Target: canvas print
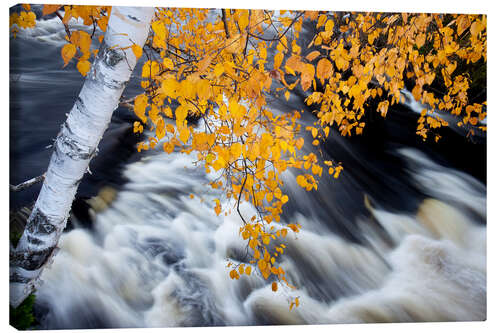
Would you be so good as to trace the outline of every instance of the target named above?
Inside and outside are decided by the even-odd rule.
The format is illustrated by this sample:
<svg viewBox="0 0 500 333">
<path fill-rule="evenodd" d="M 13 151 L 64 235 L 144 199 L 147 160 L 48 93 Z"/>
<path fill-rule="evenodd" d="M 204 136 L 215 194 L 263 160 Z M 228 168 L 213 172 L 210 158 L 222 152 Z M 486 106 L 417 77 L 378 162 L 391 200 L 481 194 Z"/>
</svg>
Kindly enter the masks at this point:
<svg viewBox="0 0 500 333">
<path fill-rule="evenodd" d="M 485 14 L 315 11 L 308 10 L 224 9 L 22 4 L 10 7 L 10 151 L 9 288 L 10 324 L 19 329 L 72 329 L 368 323 L 480 321 L 486 320 L 486 139 L 487 125 L 486 72 L 487 20 Z"/>
</svg>

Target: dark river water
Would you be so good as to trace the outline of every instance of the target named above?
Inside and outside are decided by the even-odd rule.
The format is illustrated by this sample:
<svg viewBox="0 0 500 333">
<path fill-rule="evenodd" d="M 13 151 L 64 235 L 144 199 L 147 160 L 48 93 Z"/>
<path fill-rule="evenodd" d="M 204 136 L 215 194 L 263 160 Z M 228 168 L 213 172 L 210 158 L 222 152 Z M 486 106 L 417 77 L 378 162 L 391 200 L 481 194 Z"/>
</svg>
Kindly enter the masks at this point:
<svg viewBox="0 0 500 333">
<path fill-rule="evenodd" d="M 370 114 L 363 136 L 344 138 L 333 131 L 322 148 L 326 156 L 342 162 L 345 169 L 337 181 L 324 176 L 316 193 L 305 192 L 296 184 L 293 172 L 285 173 L 285 189 L 290 199 L 283 220 L 302 224 L 303 229 L 297 237 L 289 236 L 282 264 L 297 290 L 272 292 L 268 281 L 254 274 L 233 282 L 229 277 L 225 259 L 243 260 L 244 243 L 238 236 L 240 221 L 236 214 L 218 217 L 213 213 L 212 202 L 221 195 L 205 186 L 210 177 L 192 165 L 193 157 L 175 152 L 169 156 L 160 150 L 137 153 L 134 144 L 143 138 L 133 134 L 132 126 L 135 116 L 126 109 L 117 109 L 101 142 L 98 154 L 81 184 L 74 205 L 69 230 L 61 237 L 60 250 L 51 268 L 45 271 L 36 294 L 36 313 L 40 329 L 235 325 L 484 320 L 486 316 L 486 141 L 482 136 L 471 142 L 456 128 L 445 129 L 440 144 L 424 143 L 414 134 L 420 105 L 409 97 L 409 103 L 391 108 L 386 120 Z M 59 52 L 64 42 L 64 31 L 56 18 L 38 22 L 36 29 L 19 33 L 10 46 L 10 184 L 16 184 L 45 172 L 52 151 L 51 146 L 84 81 L 72 64 L 64 68 Z M 10 195 L 10 210 L 33 204 L 39 189 L 40 185 Z M 309 110 L 297 93 L 288 100 L 276 100 L 271 103 L 274 112 L 289 112 L 295 109 Z M 128 98 L 139 92 L 136 77 L 124 93 Z M 301 306 L 291 311 L 287 308 L 290 297 L 300 297 Z M 312 116 L 305 113 L 304 124 L 313 122 Z M 245 205 L 242 212 L 250 214 L 254 208 Z M 305 151 L 313 148 L 306 138 Z"/>
</svg>

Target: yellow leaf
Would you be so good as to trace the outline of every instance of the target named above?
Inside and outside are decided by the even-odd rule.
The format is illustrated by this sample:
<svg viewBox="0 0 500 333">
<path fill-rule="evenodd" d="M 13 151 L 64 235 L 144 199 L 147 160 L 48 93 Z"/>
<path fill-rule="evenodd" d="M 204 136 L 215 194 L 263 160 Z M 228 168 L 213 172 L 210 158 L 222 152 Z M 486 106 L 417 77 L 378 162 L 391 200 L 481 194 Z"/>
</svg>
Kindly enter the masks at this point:
<svg viewBox="0 0 500 333">
<path fill-rule="evenodd" d="M 226 50 L 231 53 L 237 53 L 241 48 L 241 46 L 239 40 L 241 38 L 241 34 L 237 34 L 229 39 L 227 39 L 225 44 L 226 46 Z"/>
<path fill-rule="evenodd" d="M 284 94 L 286 100 L 288 101 L 290 96 L 290 92 L 287 90 Z"/>
<path fill-rule="evenodd" d="M 159 72 L 160 69 L 159 66 L 158 62 L 149 60 L 145 62 L 142 69 L 142 77 L 152 77 L 156 76 Z"/>
<path fill-rule="evenodd" d="M 159 20 L 155 20 L 151 25 L 152 29 L 159 39 L 164 40 L 166 37 L 166 29 L 164 24 L 163 21 Z"/>
<path fill-rule="evenodd" d="M 241 12 L 240 16 L 238 20 L 238 24 L 241 30 L 245 30 L 249 23 L 249 17 L 248 11 L 244 10 L 246 11 Z"/>
<path fill-rule="evenodd" d="M 178 97 L 179 87 L 180 89 L 179 84 L 177 80 L 172 76 L 168 76 L 161 84 L 161 88 L 164 94 L 168 96 L 173 98 L 177 98 Z"/>
<path fill-rule="evenodd" d="M 188 111 L 186 107 L 182 105 L 178 106 L 175 113 L 177 123 L 178 122 L 181 123 L 186 119 L 187 115 L 187 111 Z"/>
<path fill-rule="evenodd" d="M 170 70 L 174 68 L 174 66 L 173 61 L 169 58 L 164 58 L 163 60 L 163 64 L 165 68 L 165 69 Z"/>
<path fill-rule="evenodd" d="M 332 31 L 334 26 L 334 24 L 333 20 L 328 20 L 325 25 L 325 31 Z"/>
<path fill-rule="evenodd" d="M 377 111 L 381 112 L 381 114 L 384 118 L 386 115 L 388 110 L 389 102 L 387 101 L 382 101 L 384 102 L 379 102 L 377 109 Z"/>
<path fill-rule="evenodd" d="M 272 285 L 272 291 L 275 292 L 277 291 L 278 287 L 277 282 L 273 282 Z"/>
<path fill-rule="evenodd" d="M 267 235 L 266 235 L 262 237 L 262 240 L 265 245 L 268 245 L 270 242 L 270 237 Z"/>
<path fill-rule="evenodd" d="M 173 152 L 175 147 L 173 143 L 169 142 L 165 142 L 163 146 L 164 151 L 169 154 Z"/>
<path fill-rule="evenodd" d="M 283 60 L 284 56 L 282 52 L 278 52 L 274 57 L 274 69 L 278 69 L 280 67 Z"/>
<path fill-rule="evenodd" d="M 220 215 L 221 211 L 221 206 L 220 201 L 219 199 L 215 199 L 216 205 L 214 208 L 214 210 L 218 217 Z"/>
<path fill-rule="evenodd" d="M 333 67 L 331 63 L 328 59 L 324 58 L 323 58 L 318 61 L 318 63 L 316 69 L 316 76 L 319 78 L 321 83 L 323 84 L 325 80 L 327 80 L 332 76 L 333 72 Z"/>
<path fill-rule="evenodd" d="M 79 34 L 78 43 L 75 44 L 80 48 L 81 53 L 82 52 L 85 56 L 85 54 L 89 54 L 90 50 L 91 42 L 92 42 L 91 37 L 87 32 L 83 31 L 79 31 Z"/>
<path fill-rule="evenodd" d="M 470 28 L 470 31 L 473 36 L 477 36 L 484 28 L 481 22 L 480 21 L 476 21 L 474 22 L 473 22 Z"/>
<path fill-rule="evenodd" d="M 81 61 L 80 60 L 77 64 L 77 68 L 79 72 L 80 72 L 82 76 L 86 76 L 91 67 L 91 63 L 89 61 L 85 60 Z"/>
<path fill-rule="evenodd" d="M 255 239 L 251 239 L 248 244 L 249 244 L 249 247 L 253 249 L 257 249 L 256 248 L 258 244 L 258 241 Z M 260 257 L 260 253 L 257 251 L 255 251 L 254 256 L 254 258 L 258 259 Z"/>
<path fill-rule="evenodd" d="M 163 118 L 162 116 L 158 117 L 158 120 L 156 124 L 156 135 L 159 140 L 160 140 L 165 136 L 166 132 L 165 124 Z"/>
<path fill-rule="evenodd" d="M 206 55 L 198 64 L 198 71 L 200 74 L 204 73 L 206 69 L 207 69 L 215 55 L 216 54 L 208 54 L 210 55 Z"/>
<path fill-rule="evenodd" d="M 48 15 L 53 13 L 58 10 L 61 6 L 62 5 L 49 5 L 45 4 L 44 6 L 43 4 L 42 16 Z"/>
<path fill-rule="evenodd" d="M 457 18 L 456 22 L 457 28 L 457 34 L 460 35 L 469 27 L 470 23 L 468 16 L 469 15 L 461 15 Z"/>
<path fill-rule="evenodd" d="M 311 61 L 318 57 L 320 54 L 320 52 L 318 51 L 313 51 L 309 53 L 306 57 L 307 60 Z"/>
<path fill-rule="evenodd" d="M 139 45 L 135 44 L 132 45 L 132 50 L 137 59 L 138 59 L 142 56 L 143 50 Z"/>
<path fill-rule="evenodd" d="M 61 54 L 64 62 L 64 68 L 68 63 L 72 58 L 73 58 L 76 53 L 76 46 L 72 44 L 65 44 L 61 50 Z"/>
<path fill-rule="evenodd" d="M 267 262 L 263 259 L 260 259 L 258 262 L 258 267 L 261 271 L 262 272 L 264 271 L 267 266 Z"/>
<path fill-rule="evenodd" d="M 424 33 L 419 33 L 421 34 L 417 35 L 415 42 L 418 48 L 422 47 L 425 43 L 425 41 L 426 37 Z"/>
<path fill-rule="evenodd" d="M 320 15 L 317 23 L 316 28 L 318 28 L 324 25 L 327 19 L 327 16 L 323 14 L 321 15 Z"/>
<path fill-rule="evenodd" d="M 213 73 L 214 73 L 216 77 L 220 77 L 224 72 L 224 65 L 221 63 L 217 63 L 215 66 Z"/>
<path fill-rule="evenodd" d="M 187 143 L 188 139 L 189 139 L 190 133 L 189 129 L 187 127 L 183 127 L 180 131 L 179 135 L 179 139 L 184 143 Z"/>
<path fill-rule="evenodd" d="M 198 99 L 207 100 L 210 98 L 211 94 L 210 85 L 210 81 L 202 79 L 203 80 L 199 80 L 196 86 Z"/>
<path fill-rule="evenodd" d="M 148 98 L 144 94 L 140 94 L 142 95 L 137 96 L 134 101 L 134 111 L 135 113 L 143 123 L 147 123 L 147 119 L 145 116 L 145 112 L 148 102 Z"/>
<path fill-rule="evenodd" d="M 304 140 L 302 137 L 296 140 L 296 145 L 297 149 L 299 149 L 300 150 L 304 144 Z"/>
<path fill-rule="evenodd" d="M 302 68 L 301 79 L 301 85 L 303 90 L 306 91 L 310 88 L 312 81 L 314 78 L 315 71 L 315 67 L 311 64 L 303 64 Z"/>
<path fill-rule="evenodd" d="M 234 143 L 230 148 L 231 157 L 235 160 L 240 157 L 240 156 L 242 152 L 242 148 L 243 148 L 241 143 L 237 142 L 238 143 Z"/>
<path fill-rule="evenodd" d="M 280 199 L 281 200 L 283 204 L 287 202 L 288 202 L 289 199 L 287 195 L 283 195 Z"/>
</svg>

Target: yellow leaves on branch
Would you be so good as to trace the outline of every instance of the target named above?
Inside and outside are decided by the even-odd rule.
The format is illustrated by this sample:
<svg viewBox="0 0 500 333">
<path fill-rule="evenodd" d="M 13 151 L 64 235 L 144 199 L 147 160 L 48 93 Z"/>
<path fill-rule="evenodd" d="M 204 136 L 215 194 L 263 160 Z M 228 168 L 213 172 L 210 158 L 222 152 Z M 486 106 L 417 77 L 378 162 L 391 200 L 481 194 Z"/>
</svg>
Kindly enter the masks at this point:
<svg viewBox="0 0 500 333">
<path fill-rule="evenodd" d="M 106 29 L 111 7 L 107 6 L 95 6 L 73 5 L 61 6 L 63 5 L 43 5 L 42 10 L 42 16 L 50 15 L 60 10 L 64 10 L 64 15 L 61 19 L 62 23 L 66 25 L 66 39 L 70 42 L 62 47 L 61 52 L 61 56 L 65 68 L 71 59 L 77 57 L 76 68 L 83 76 L 86 76 L 91 67 L 89 58 L 97 53 L 97 49 L 91 50 L 92 39 L 91 35 L 82 30 L 73 30 L 67 25 L 71 18 L 81 19 L 84 25 L 99 27 L 103 33 Z M 23 28 L 33 28 L 36 23 L 36 16 L 29 5 L 23 5 L 24 10 L 19 13 L 11 13 L 10 20 L 11 31 L 15 34 L 18 27 Z M 102 35 L 94 34 L 101 41 Z M 80 55 L 77 54 L 79 49 Z"/>
<path fill-rule="evenodd" d="M 27 28 L 32 28 L 35 26 L 36 22 L 36 17 L 35 13 L 30 11 L 26 12 L 27 11 L 22 11 L 20 14 L 14 13 L 11 15 L 10 20 L 10 26 L 16 24 L 18 27 L 26 29 Z"/>
<path fill-rule="evenodd" d="M 486 15 L 412 14 L 351 13 L 351 20 L 340 19 L 337 13 L 325 13 L 318 16 L 316 26 L 319 30 L 308 45 L 318 47 L 313 51 L 307 51 L 302 54 L 296 52 L 285 61 L 284 71 L 289 74 L 300 77 L 301 87 L 314 90 L 306 99 L 308 105 L 316 104 L 318 108 L 319 125 L 331 125 L 336 123 L 342 135 L 350 135 L 354 128 L 356 134 L 362 134 L 364 126 L 365 105 L 373 99 L 378 103 L 377 111 L 385 118 L 391 105 L 405 101 L 402 91 L 408 81 L 414 86 L 412 93 L 415 99 L 427 105 L 433 110 L 444 105 L 452 114 L 460 115 L 469 104 L 467 92 L 471 83 L 470 75 L 456 72 L 457 64 L 462 63 L 461 70 L 472 70 L 465 65 L 482 60 L 486 63 Z M 306 62 L 316 66 L 316 77 L 322 86 L 321 93 L 317 92 L 309 76 L 303 73 Z M 442 89 L 443 84 L 446 90 L 444 96 L 449 96 L 449 100 L 442 105 L 434 92 Z M 347 36 L 337 35 L 350 30 Z M 416 130 L 425 139 L 424 132 Z M 318 145 L 319 141 L 315 140 L 313 144 Z M 469 122 L 469 126 L 477 126 Z"/>
</svg>

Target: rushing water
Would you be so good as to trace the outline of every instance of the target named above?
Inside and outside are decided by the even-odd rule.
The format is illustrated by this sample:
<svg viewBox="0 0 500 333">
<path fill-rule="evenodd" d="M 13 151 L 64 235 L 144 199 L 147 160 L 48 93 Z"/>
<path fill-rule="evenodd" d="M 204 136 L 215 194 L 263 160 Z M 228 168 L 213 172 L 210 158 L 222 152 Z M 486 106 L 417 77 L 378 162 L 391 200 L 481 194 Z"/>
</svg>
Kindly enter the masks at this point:
<svg viewBox="0 0 500 333">
<path fill-rule="evenodd" d="M 343 163 L 345 170 L 337 181 L 324 176 L 316 193 L 304 192 L 295 182 L 292 172 L 285 173 L 285 187 L 290 199 L 283 218 L 302 224 L 301 233 L 287 236 L 287 248 L 282 263 L 292 284 L 299 288 L 293 291 L 280 287 L 276 294 L 271 291 L 270 282 L 255 274 L 233 281 L 228 276 L 227 259 L 246 260 L 243 241 L 237 235 L 242 220 L 235 214 L 217 217 L 213 211 L 213 201 L 221 195 L 205 185 L 210 181 L 203 169 L 195 168 L 192 157 L 177 152 L 169 155 L 159 151 L 134 153 L 135 137 L 130 130 L 132 116 L 119 108 L 101 144 L 101 152 L 95 160 L 78 193 L 79 213 L 74 210 L 71 230 L 62 235 L 59 252 L 51 268 L 43 272 L 43 283 L 37 291 L 36 312 L 42 328 L 95 328 L 327 323 L 484 320 L 486 316 L 486 226 L 485 143 L 468 144 L 458 131 L 449 131 L 440 145 L 418 143 L 414 134 L 415 112 L 419 105 L 411 102 L 391 111 L 387 120 L 375 121 L 362 138 L 343 138 L 334 133 L 323 147 L 325 154 Z M 45 148 L 55 136 L 82 83 L 82 79 L 71 67 L 63 69 L 58 53 L 64 33 L 55 19 L 41 22 L 33 32 L 21 34 L 11 45 L 11 184 L 43 173 L 52 150 Z M 273 102 L 274 113 L 305 107 L 297 95 L 287 103 L 281 100 Z M 11 208 L 27 204 L 36 197 L 37 188 L 11 197 Z M 288 309 L 289 298 L 300 296 L 300 306 L 292 311 Z M 474 155 L 474 166 L 459 155 L 465 150 Z M 243 214 L 251 215 L 253 207 L 243 205 Z M 303 123 L 312 121 L 306 113 Z M 304 149 L 312 149 L 309 141 Z"/>
</svg>

